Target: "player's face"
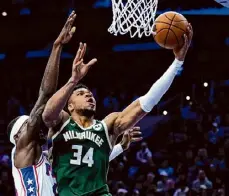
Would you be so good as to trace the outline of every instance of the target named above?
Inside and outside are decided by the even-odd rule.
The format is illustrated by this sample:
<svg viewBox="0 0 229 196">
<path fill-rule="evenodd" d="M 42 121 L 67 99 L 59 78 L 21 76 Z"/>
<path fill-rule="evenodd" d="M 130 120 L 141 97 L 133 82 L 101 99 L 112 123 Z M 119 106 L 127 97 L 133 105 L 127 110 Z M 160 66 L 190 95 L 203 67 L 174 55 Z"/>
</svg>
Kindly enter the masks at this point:
<svg viewBox="0 0 229 196">
<path fill-rule="evenodd" d="M 14 139 L 16 143 L 17 143 L 20 138 L 25 132 L 27 127 L 27 122 L 29 121 L 25 121 L 20 129 L 17 133 L 17 134 L 14 135 Z"/>
<path fill-rule="evenodd" d="M 18 140 L 24 135 L 22 134 L 26 134 L 26 132 L 28 121 L 25 121 L 21 128 L 20 129 L 17 134 L 14 135 L 14 138 L 17 145 Z M 39 134 L 39 139 L 38 141 L 40 145 L 41 145 L 45 144 L 46 140 L 45 136 L 41 130 Z"/>
<path fill-rule="evenodd" d="M 70 112 L 77 111 L 83 111 L 85 110 L 95 112 L 96 108 L 96 103 L 95 99 L 93 95 L 89 90 L 84 88 L 80 88 L 80 89 L 75 90 L 72 95 L 70 99 L 71 99 L 71 101 L 69 105 L 69 110 Z"/>
</svg>

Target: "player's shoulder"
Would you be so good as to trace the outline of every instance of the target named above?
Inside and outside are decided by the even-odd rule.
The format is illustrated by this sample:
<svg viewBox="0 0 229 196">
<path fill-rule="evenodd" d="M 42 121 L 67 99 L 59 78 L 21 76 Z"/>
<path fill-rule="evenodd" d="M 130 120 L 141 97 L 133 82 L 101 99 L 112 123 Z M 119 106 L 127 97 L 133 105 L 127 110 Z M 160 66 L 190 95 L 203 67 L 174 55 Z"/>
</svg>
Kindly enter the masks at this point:
<svg viewBox="0 0 229 196">
<path fill-rule="evenodd" d="M 104 120 L 103 120 L 106 125 L 108 129 L 108 130 L 113 129 L 113 125 L 116 119 L 118 118 L 119 112 L 114 112 L 110 114 L 105 117 Z"/>
<path fill-rule="evenodd" d="M 104 118 L 104 120 L 117 118 L 120 112 L 115 112 L 111 113 Z"/>
<path fill-rule="evenodd" d="M 60 119 L 54 122 L 53 121 L 51 126 L 48 127 L 50 127 L 48 132 L 48 136 L 49 140 L 51 138 L 59 132 L 69 124 L 71 120 L 70 116 L 67 112 L 63 111 L 62 110 L 60 117 Z"/>
</svg>

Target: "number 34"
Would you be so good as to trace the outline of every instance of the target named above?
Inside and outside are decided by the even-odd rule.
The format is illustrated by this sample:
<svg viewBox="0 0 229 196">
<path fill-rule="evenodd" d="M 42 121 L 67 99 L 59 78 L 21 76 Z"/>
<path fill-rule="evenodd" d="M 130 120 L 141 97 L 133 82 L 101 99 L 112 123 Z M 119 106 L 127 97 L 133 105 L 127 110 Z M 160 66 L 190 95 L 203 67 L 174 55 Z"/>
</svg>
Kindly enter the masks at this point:
<svg viewBox="0 0 229 196">
<path fill-rule="evenodd" d="M 84 163 L 88 165 L 88 167 L 93 167 L 91 166 L 95 163 L 94 162 L 93 158 L 94 148 L 90 148 L 87 152 L 83 158 L 82 157 L 83 146 L 79 145 L 72 145 L 72 149 L 77 152 L 75 152 L 73 153 L 73 157 L 76 159 L 71 159 L 70 162 L 70 164 L 77 165 L 81 165 L 81 163 Z"/>
</svg>

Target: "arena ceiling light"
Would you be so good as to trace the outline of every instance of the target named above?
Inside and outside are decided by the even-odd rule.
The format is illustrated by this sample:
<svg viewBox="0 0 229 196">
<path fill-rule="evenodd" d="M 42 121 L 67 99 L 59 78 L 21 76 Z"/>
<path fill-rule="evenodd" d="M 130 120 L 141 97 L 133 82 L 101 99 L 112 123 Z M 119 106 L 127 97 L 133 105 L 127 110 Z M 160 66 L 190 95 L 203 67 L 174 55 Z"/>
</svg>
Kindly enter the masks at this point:
<svg viewBox="0 0 229 196">
<path fill-rule="evenodd" d="M 167 110 L 163 111 L 163 115 L 167 115 L 169 113 L 166 111 Z"/>
<path fill-rule="evenodd" d="M 2 14 L 2 16 L 5 16 L 3 17 L 7 16 L 7 12 L 5 11 L 3 11 Z"/>
<path fill-rule="evenodd" d="M 206 82 L 204 82 L 203 85 L 204 87 L 208 87 L 208 83 Z"/>
<path fill-rule="evenodd" d="M 191 99 L 190 96 L 186 96 L 186 100 L 190 100 Z"/>
</svg>

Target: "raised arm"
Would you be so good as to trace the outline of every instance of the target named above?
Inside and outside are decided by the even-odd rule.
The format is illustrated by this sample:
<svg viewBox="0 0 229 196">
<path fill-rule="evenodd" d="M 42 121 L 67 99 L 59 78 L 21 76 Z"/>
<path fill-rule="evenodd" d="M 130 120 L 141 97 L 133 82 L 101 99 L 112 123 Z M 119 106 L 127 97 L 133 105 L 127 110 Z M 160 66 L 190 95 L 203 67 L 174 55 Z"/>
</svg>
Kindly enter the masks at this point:
<svg viewBox="0 0 229 196">
<path fill-rule="evenodd" d="M 64 121 L 65 117 L 69 115 L 65 112 L 63 110 L 73 90 L 76 85 L 87 73 L 90 67 L 98 61 L 96 59 L 92 59 L 89 63 L 85 64 L 83 59 L 86 51 L 86 44 L 83 44 L 81 42 L 75 58 L 73 62 L 72 71 L 72 75 L 68 82 L 51 97 L 47 103 L 45 109 L 43 113 L 43 120 L 48 127 L 53 127 L 60 123 Z"/>
<path fill-rule="evenodd" d="M 53 45 L 52 51 L 46 67 L 39 91 L 39 96 L 34 107 L 31 112 L 28 120 L 26 132 L 20 140 L 19 144 L 17 145 L 22 147 L 25 146 L 32 141 L 37 138 L 39 132 L 41 127 L 40 127 L 42 120 L 42 115 L 45 105 L 50 97 L 55 93 L 57 86 L 58 77 L 59 69 L 60 56 L 61 54 L 63 44 L 68 43 L 73 35 L 75 31 L 75 27 L 71 28 L 76 16 L 74 12 L 72 12 L 62 30 L 60 34 L 56 40 Z"/>
<path fill-rule="evenodd" d="M 177 73 L 181 68 L 183 64 L 186 54 L 191 43 L 193 33 L 191 25 L 189 25 L 187 34 L 184 35 L 185 42 L 182 48 L 174 49 L 175 59 L 171 66 L 168 69 L 159 80 L 156 81 L 148 92 L 137 100 L 132 103 L 125 109 L 121 112 L 112 114 L 105 119 L 105 121 L 108 126 L 109 130 L 111 130 L 116 136 L 120 134 L 124 131 L 132 127 L 144 117 L 148 113 L 152 110 L 155 105 L 159 102 L 162 97 L 167 91 L 171 85 Z"/>
</svg>

